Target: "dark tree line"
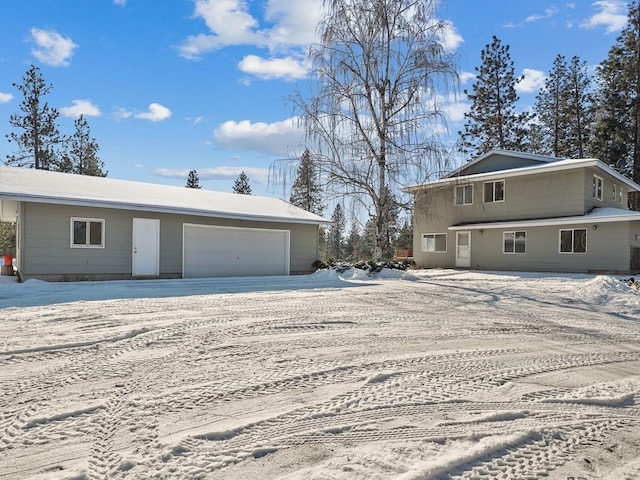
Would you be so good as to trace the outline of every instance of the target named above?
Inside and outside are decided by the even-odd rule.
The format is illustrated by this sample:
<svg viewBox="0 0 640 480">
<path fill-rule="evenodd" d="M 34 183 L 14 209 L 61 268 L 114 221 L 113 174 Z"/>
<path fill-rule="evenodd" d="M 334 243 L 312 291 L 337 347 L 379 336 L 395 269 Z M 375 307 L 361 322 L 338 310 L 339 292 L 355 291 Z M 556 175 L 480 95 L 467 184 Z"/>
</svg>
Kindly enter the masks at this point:
<svg viewBox="0 0 640 480">
<path fill-rule="evenodd" d="M 91 135 L 90 127 L 86 118 L 81 114 L 74 122 L 74 133 L 70 136 L 61 135 L 57 122 L 59 114 L 58 110 L 50 106 L 46 98 L 54 86 L 46 83 L 40 69 L 32 65 L 22 78 L 22 83 L 12 83 L 22 94 L 23 98 L 20 104 L 20 112 L 10 115 L 9 124 L 16 130 L 6 135 L 10 143 L 15 144 L 16 150 L 7 156 L 6 165 L 96 176 L 107 176 L 103 163 L 98 156 L 99 145 Z"/>
<path fill-rule="evenodd" d="M 640 0 L 633 0 L 629 5 L 628 22 L 603 60 L 593 74 L 577 55 L 568 60 L 560 54 L 554 59 L 544 85 L 538 93 L 532 113 L 518 113 L 516 86 L 521 79 L 516 77 L 508 46 L 503 45 L 496 36 L 481 52 L 481 65 L 476 68 L 476 79 L 470 91 L 465 91 L 471 103 L 458 146 L 459 151 L 474 157 L 496 148 L 551 155 L 561 158 L 580 158 L 595 157 L 612 166 L 636 182 L 640 182 Z M 636 195 L 633 203 L 636 210 L 640 210 L 640 196 Z"/>
</svg>

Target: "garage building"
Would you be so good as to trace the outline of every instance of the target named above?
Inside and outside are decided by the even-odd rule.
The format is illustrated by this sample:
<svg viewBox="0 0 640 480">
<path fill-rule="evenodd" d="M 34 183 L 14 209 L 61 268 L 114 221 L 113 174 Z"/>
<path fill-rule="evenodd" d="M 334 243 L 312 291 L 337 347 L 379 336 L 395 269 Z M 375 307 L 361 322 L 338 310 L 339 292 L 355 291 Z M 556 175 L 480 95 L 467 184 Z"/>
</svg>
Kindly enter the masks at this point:
<svg viewBox="0 0 640 480">
<path fill-rule="evenodd" d="M 222 192 L 11 167 L 0 167 L 0 221 L 15 221 L 17 225 L 16 267 L 21 280 L 33 278 L 55 281 L 104 280 L 109 279 L 287 275 L 309 273 L 318 255 L 319 227 L 328 220 L 275 198 Z"/>
</svg>

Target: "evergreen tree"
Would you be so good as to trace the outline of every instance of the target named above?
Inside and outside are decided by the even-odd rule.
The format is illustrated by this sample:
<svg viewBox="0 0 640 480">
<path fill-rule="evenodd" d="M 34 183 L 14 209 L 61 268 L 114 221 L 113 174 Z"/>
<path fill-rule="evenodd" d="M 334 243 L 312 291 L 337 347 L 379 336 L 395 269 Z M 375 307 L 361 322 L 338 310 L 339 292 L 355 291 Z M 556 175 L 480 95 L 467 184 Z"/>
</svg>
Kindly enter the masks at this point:
<svg viewBox="0 0 640 480">
<path fill-rule="evenodd" d="M 249 179 L 243 170 L 235 181 L 233 188 L 233 192 L 237 194 L 251 195 L 252 191 L 251 187 L 249 183 Z"/>
<path fill-rule="evenodd" d="M 396 239 L 395 238 L 394 248 L 403 249 L 413 249 L 413 228 L 411 220 L 405 220 L 400 228 L 399 228 Z"/>
<path fill-rule="evenodd" d="M 557 55 L 542 88 L 536 97 L 536 103 L 534 107 L 538 128 L 537 133 L 541 135 L 540 142 L 543 150 L 538 150 L 539 153 L 561 157 L 566 150 L 566 138 L 568 118 L 568 107 L 569 93 L 567 89 L 567 69 L 566 58 L 561 55 Z"/>
<path fill-rule="evenodd" d="M 640 5 L 638 0 L 633 0 L 629 5 L 628 22 L 609 51 L 607 58 L 596 69 L 599 87 L 596 99 L 594 125 L 590 141 L 590 147 L 593 154 L 605 162 L 617 168 L 636 182 L 640 182 Z M 640 210 L 640 195 L 635 194 L 632 206 L 636 210 Z"/>
<path fill-rule="evenodd" d="M 319 185 L 318 178 L 313 160 L 308 149 L 305 150 L 301 157 L 296 176 L 292 189 L 290 200 L 292 204 L 317 215 L 322 215 L 324 208 L 322 196 L 322 191 Z"/>
<path fill-rule="evenodd" d="M 343 259 L 344 247 L 344 239 L 346 227 L 346 219 L 341 205 L 337 204 L 331 217 L 332 224 L 330 225 L 327 239 L 328 243 L 327 248 L 329 257 L 338 260 Z"/>
<path fill-rule="evenodd" d="M 535 151 L 561 158 L 584 158 L 587 145 L 587 132 L 591 122 L 592 102 L 591 79 L 585 62 L 580 61 L 579 57 L 574 56 L 568 65 L 563 55 L 558 55 L 555 60 L 543 87 L 536 97 L 536 104 L 534 108 L 537 118 L 537 122 L 531 130 L 533 136 L 540 135 L 535 141 L 539 146 Z"/>
<path fill-rule="evenodd" d="M 55 169 L 57 158 L 57 148 L 64 139 L 60 134 L 56 123 L 59 113 L 43 99 L 52 90 L 52 85 L 47 85 L 39 68 L 32 65 L 23 78 L 21 84 L 12 83 L 24 96 L 20 106 L 22 114 L 11 114 L 9 121 L 10 125 L 21 131 L 8 134 L 6 139 L 16 144 L 17 152 L 7 156 L 7 165 L 11 165 L 46 170 Z"/>
<path fill-rule="evenodd" d="M 355 261 L 360 259 L 360 247 L 361 239 L 358 224 L 356 220 L 352 218 L 350 230 L 345 242 L 344 253 L 345 258 L 349 260 Z"/>
<path fill-rule="evenodd" d="M 63 172 L 84 175 L 106 177 L 108 172 L 103 171 L 104 164 L 99 158 L 97 154 L 99 147 L 96 140 L 91 135 L 90 128 L 84 115 L 80 115 L 74 122 L 75 130 L 74 134 L 67 140 L 61 159 L 57 164 L 55 170 Z"/>
<path fill-rule="evenodd" d="M 190 170 L 188 176 L 186 186 L 186 188 L 200 189 L 202 188 L 199 183 L 199 178 L 198 174 L 196 170 Z"/>
<path fill-rule="evenodd" d="M 478 156 L 494 148 L 521 151 L 526 150 L 528 113 L 516 113 L 516 104 L 519 98 L 514 87 L 522 78 L 515 78 L 514 68 L 508 46 L 503 45 L 497 37 L 493 36 L 492 43 L 487 45 L 481 52 L 481 67 L 476 67 L 477 77 L 472 87 L 473 93 L 464 92 L 472 103 L 470 111 L 465 114 L 464 132 L 460 132 L 460 152 L 474 156 Z"/>
</svg>

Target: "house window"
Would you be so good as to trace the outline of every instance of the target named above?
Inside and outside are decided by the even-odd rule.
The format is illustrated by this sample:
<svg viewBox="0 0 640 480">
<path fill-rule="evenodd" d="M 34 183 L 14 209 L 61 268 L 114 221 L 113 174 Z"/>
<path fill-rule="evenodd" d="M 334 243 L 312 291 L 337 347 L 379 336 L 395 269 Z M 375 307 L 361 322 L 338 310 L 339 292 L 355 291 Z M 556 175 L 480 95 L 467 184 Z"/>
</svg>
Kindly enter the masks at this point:
<svg viewBox="0 0 640 480">
<path fill-rule="evenodd" d="M 510 231 L 508 232 L 503 232 L 503 253 L 508 254 L 522 254 L 526 253 L 526 231 Z"/>
<path fill-rule="evenodd" d="M 618 199 L 618 188 L 616 184 L 614 184 L 616 183 L 612 184 L 612 199 L 615 203 Z"/>
<path fill-rule="evenodd" d="M 593 179 L 593 198 L 594 198 L 601 201 L 603 200 L 603 179 L 600 177 L 594 174 Z"/>
<path fill-rule="evenodd" d="M 81 218 L 71 217 L 71 248 L 104 248 L 104 227 L 105 219 Z"/>
<path fill-rule="evenodd" d="M 623 190 L 624 189 L 620 188 L 618 190 L 618 202 L 621 203 L 623 202 L 624 195 L 623 194 Z"/>
<path fill-rule="evenodd" d="M 503 180 L 499 180 L 501 181 L 489 182 L 484 183 L 484 202 L 486 203 L 499 202 L 504 201 L 504 195 L 505 181 Z"/>
<path fill-rule="evenodd" d="M 464 185 L 462 186 L 456 186 L 455 193 L 455 206 L 464 205 L 471 205 L 473 202 L 473 185 Z"/>
<path fill-rule="evenodd" d="M 422 251 L 430 253 L 446 253 L 447 249 L 447 237 L 446 233 L 436 233 L 434 234 L 423 234 L 422 239 Z"/>
<path fill-rule="evenodd" d="M 587 229 L 567 229 L 565 230 L 560 230 L 560 253 L 586 253 L 587 249 Z"/>
</svg>

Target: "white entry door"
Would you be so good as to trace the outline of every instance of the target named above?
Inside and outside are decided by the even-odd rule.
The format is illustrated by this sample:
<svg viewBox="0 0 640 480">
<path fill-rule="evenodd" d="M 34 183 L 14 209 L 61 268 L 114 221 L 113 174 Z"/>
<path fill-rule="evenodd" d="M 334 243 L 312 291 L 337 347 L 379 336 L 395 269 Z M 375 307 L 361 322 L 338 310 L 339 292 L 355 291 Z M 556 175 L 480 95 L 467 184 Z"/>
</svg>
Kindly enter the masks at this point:
<svg viewBox="0 0 640 480">
<path fill-rule="evenodd" d="M 468 231 L 457 231 L 456 234 L 456 250 L 455 267 L 470 267 L 471 251 L 471 233 Z"/>
<path fill-rule="evenodd" d="M 132 272 L 133 276 L 155 276 L 159 275 L 159 253 L 160 223 L 159 219 L 133 218 L 133 249 Z"/>
</svg>

